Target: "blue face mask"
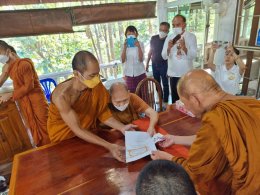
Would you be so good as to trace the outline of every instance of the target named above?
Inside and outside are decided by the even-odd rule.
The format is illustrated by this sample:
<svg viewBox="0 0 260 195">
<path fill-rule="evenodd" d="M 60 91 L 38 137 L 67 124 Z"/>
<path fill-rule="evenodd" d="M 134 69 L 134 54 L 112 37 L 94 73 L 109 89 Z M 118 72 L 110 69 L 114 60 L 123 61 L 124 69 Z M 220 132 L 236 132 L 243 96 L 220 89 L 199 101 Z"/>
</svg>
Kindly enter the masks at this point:
<svg viewBox="0 0 260 195">
<path fill-rule="evenodd" d="M 127 47 L 135 47 L 136 38 L 135 35 L 128 35 L 127 38 Z"/>
</svg>

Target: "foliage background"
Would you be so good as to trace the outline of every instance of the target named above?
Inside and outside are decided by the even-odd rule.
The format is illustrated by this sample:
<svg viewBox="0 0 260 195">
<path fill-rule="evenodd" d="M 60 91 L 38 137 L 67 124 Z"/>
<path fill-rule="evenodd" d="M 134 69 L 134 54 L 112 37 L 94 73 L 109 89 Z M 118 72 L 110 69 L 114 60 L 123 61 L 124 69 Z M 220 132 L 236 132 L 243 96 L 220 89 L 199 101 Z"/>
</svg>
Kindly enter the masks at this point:
<svg viewBox="0 0 260 195">
<path fill-rule="evenodd" d="M 76 52 L 83 50 L 89 50 L 96 56 L 101 64 L 110 62 L 116 60 L 120 60 L 121 46 L 125 38 L 124 33 L 125 30 L 128 25 L 133 25 L 138 29 L 139 35 L 138 39 L 143 42 L 148 46 L 151 35 L 156 34 L 158 23 L 156 18 L 154 19 L 150 19 L 126 21 L 101 24 L 97 24 L 85 26 L 81 26 L 73 27 L 75 33 L 63 34 L 47 35 L 11 38 L 3 39 L 16 48 L 19 57 L 23 57 L 30 58 L 34 61 L 36 69 L 39 75 L 49 73 L 62 71 L 71 69 L 71 61 Z M 44 9 L 70 6 L 89 5 L 104 3 L 127 2 L 124 0 L 107 0 L 105 1 L 85 1 L 70 3 L 57 3 L 21 6 L 9 6 L 1 7 L 0 10 L 34 9 Z"/>
<path fill-rule="evenodd" d="M 76 52 L 83 50 L 89 50 L 97 57 L 100 63 L 108 63 L 115 60 L 120 60 L 121 48 L 125 38 L 124 33 L 125 30 L 128 25 L 133 25 L 138 29 L 139 33 L 138 39 L 144 43 L 145 47 L 145 56 L 146 58 L 149 48 L 149 41 L 151 36 L 158 33 L 158 22 L 157 17 L 153 19 L 134 20 L 118 22 L 73 27 L 75 33 L 35 36 L 10 38 L 4 39 L 6 41 L 16 49 L 19 56 L 22 57 L 30 58 L 34 61 L 36 69 L 39 75 L 44 74 L 63 71 L 71 69 L 71 61 Z M 192 32 L 197 36 L 198 48 L 198 57 L 195 61 L 195 67 L 202 65 L 205 28 L 205 13 L 202 8 L 192 10 L 191 5 L 187 4 L 179 7 L 178 11 L 187 17 L 187 29 Z M 8 6 L 0 7 L 0 10 L 40 9 L 46 9 L 62 7 L 67 7 L 85 5 L 91 5 L 103 3 L 133 2 L 142 1 L 140 0 L 114 0 L 92 1 L 81 1 L 70 3 L 55 3 L 20 6 Z M 171 25 L 171 20 L 177 13 L 177 9 L 168 8 L 168 21 Z M 210 31 L 209 37 L 213 36 L 213 31 Z M 211 19 L 211 27 L 215 21 Z M 121 74 L 120 69 L 118 74 Z"/>
</svg>

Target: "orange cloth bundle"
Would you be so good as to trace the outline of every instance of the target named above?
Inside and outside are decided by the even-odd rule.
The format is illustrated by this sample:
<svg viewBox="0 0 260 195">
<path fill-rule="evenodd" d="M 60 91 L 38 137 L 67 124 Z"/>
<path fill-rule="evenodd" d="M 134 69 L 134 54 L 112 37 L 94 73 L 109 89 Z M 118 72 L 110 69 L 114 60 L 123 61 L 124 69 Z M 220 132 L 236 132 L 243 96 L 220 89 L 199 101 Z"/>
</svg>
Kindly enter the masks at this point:
<svg viewBox="0 0 260 195">
<path fill-rule="evenodd" d="M 189 150 L 185 147 L 181 145 L 173 145 L 167 148 L 161 148 L 160 146 L 160 150 L 162 150 L 171 154 L 177 157 L 181 157 L 188 158 L 188 154 Z M 137 125 L 139 130 L 143 131 L 146 131 L 148 129 L 149 125 L 149 118 L 142 118 L 144 119 L 140 119 L 133 122 L 133 124 Z M 156 127 L 155 128 L 157 133 L 162 133 L 160 134 L 164 135 L 168 134 L 165 130 L 160 127 L 156 125 Z"/>
</svg>

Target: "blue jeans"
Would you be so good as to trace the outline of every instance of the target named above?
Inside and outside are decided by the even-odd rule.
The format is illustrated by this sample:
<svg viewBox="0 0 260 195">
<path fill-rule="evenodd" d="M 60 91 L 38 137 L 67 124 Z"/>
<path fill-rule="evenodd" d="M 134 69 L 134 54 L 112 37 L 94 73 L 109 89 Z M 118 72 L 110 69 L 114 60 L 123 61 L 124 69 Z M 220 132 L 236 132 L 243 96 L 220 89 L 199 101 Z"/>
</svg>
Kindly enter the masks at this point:
<svg viewBox="0 0 260 195">
<path fill-rule="evenodd" d="M 163 101 L 167 103 L 168 103 L 169 91 L 169 85 L 168 81 L 167 72 L 168 66 L 166 65 L 162 65 L 152 64 L 153 75 L 154 79 L 158 81 L 160 84 L 161 85 L 161 80 L 163 84 L 163 87 L 161 86 L 162 87 L 163 91 Z"/>
</svg>

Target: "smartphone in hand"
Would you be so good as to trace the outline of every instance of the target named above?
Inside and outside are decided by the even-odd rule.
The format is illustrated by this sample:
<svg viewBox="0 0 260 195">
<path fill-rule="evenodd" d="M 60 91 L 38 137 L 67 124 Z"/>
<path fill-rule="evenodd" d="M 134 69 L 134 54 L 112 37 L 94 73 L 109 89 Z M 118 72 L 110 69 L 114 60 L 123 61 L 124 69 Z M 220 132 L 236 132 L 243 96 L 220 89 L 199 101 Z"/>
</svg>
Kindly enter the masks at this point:
<svg viewBox="0 0 260 195">
<path fill-rule="evenodd" d="M 173 41 L 173 45 L 177 43 L 176 42 L 181 38 L 181 35 L 179 34 L 175 36 L 172 41 Z"/>
<path fill-rule="evenodd" d="M 135 43 L 137 40 L 137 39 L 133 37 L 129 37 L 128 39 L 127 37 L 127 47 L 135 47 Z"/>
</svg>

